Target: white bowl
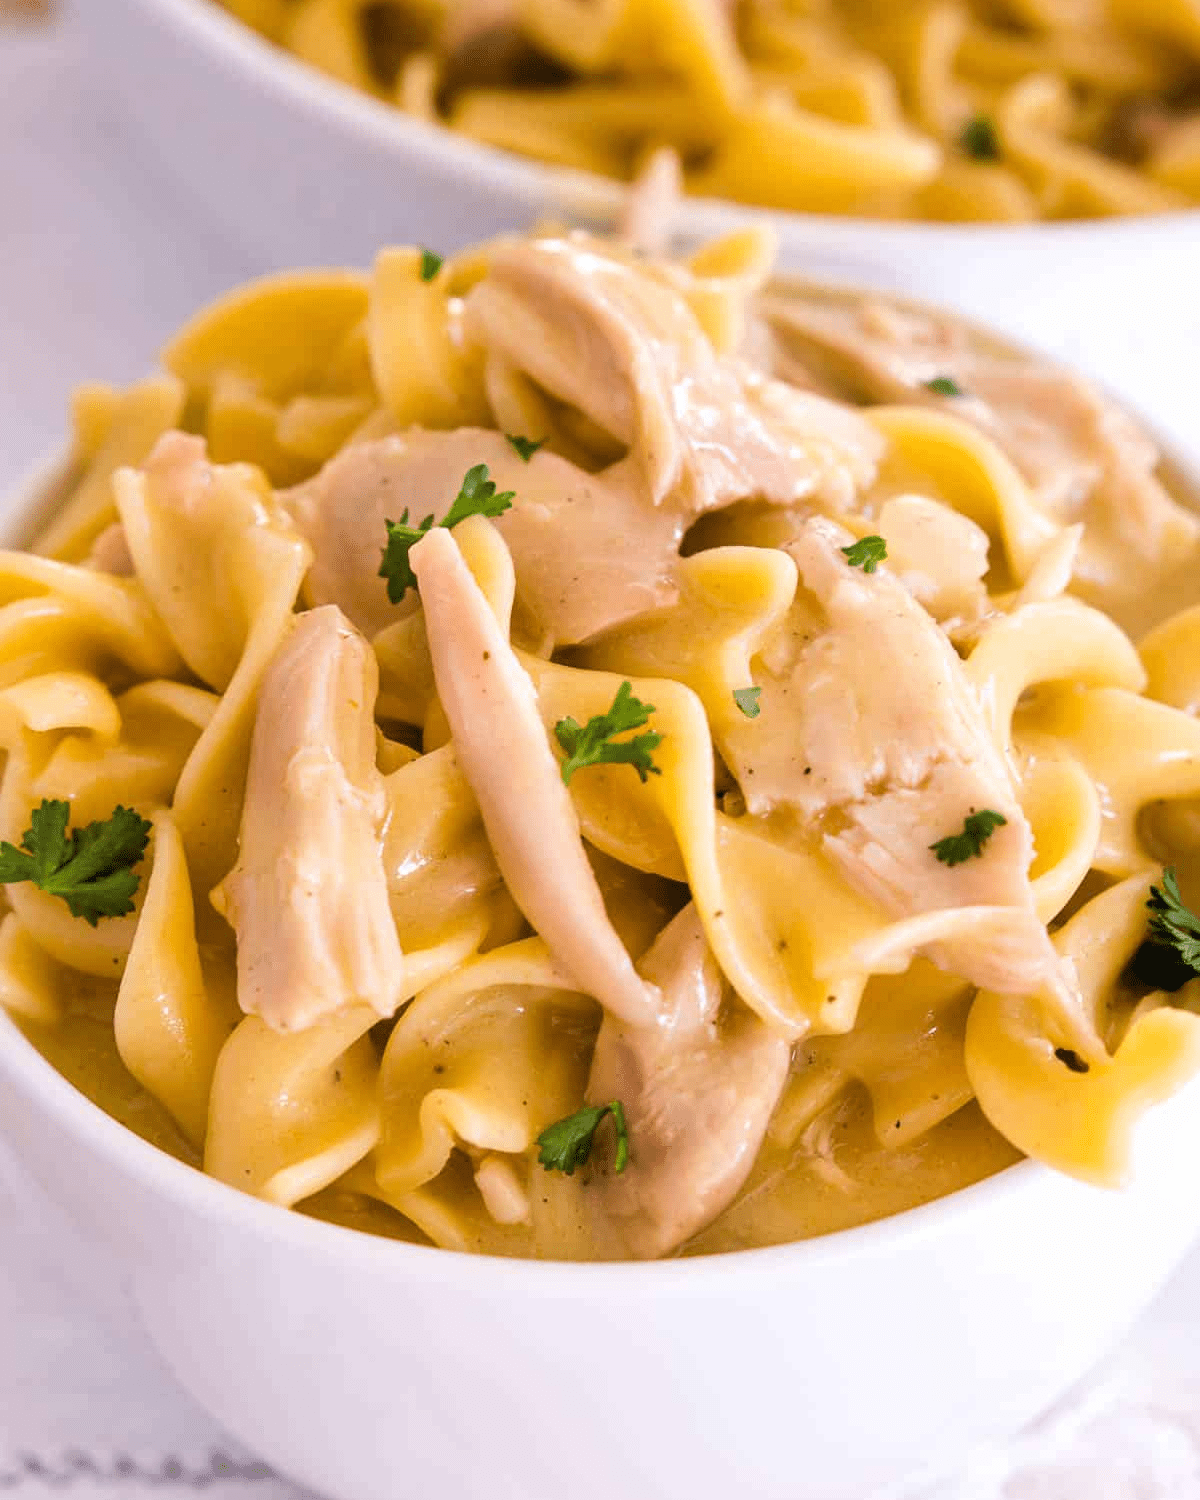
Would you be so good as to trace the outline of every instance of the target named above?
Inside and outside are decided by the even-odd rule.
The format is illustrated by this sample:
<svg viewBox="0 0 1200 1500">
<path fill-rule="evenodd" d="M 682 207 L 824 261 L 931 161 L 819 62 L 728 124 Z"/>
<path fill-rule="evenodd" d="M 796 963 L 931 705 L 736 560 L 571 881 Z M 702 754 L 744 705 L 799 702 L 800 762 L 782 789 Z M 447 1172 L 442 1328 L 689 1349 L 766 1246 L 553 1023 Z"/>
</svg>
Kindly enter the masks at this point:
<svg viewBox="0 0 1200 1500">
<path fill-rule="evenodd" d="M 380 244 L 415 241 L 445 251 L 547 216 L 570 222 L 612 221 L 623 199 L 621 185 L 586 173 L 541 165 L 423 123 L 323 75 L 271 45 L 207 0 L 94 0 L 78 8 L 96 64 L 122 94 L 146 141 L 265 268 L 310 262 L 363 264 Z M 762 210 L 711 200 L 688 199 L 676 222 L 684 239 L 699 240 L 752 220 L 769 223 L 779 234 L 783 267 L 935 298 L 983 318 L 1108 380 L 1130 397 L 1159 394 L 1169 419 L 1175 401 L 1181 429 L 1191 413 L 1174 366 L 1200 344 L 1200 316 L 1191 293 L 1200 246 L 1200 210 L 1145 218 L 1006 226 L 894 223 Z"/>
<path fill-rule="evenodd" d="M 1200 1128 L 1200 1089 L 1191 1086 L 1147 1122 L 1136 1185 L 1121 1194 L 1084 1186 L 1031 1163 L 889 1220 L 795 1245 L 693 1260 L 640 1264 L 580 1265 L 489 1259 L 379 1239 L 305 1218 L 241 1195 L 149 1146 L 91 1105 L 0 1015 L 0 1123 L 26 1167 L 87 1234 L 107 1246 L 131 1309 L 183 1386 L 237 1437 L 283 1472 L 337 1500 L 481 1500 L 731 1500 L 857 1500 L 916 1471 L 943 1471 L 972 1443 L 1015 1430 L 1057 1398 L 1137 1316 L 1200 1232 L 1200 1195 L 1189 1191 Z"/>
<path fill-rule="evenodd" d="M 105 1273 L 183 1386 L 233 1434 L 284 1473 L 336 1500 L 564 1500 L 860 1500 L 913 1474 L 945 1472 L 973 1444 L 1014 1431 L 1057 1399 L 1137 1317 L 1200 1233 L 1200 1194 L 1190 1190 L 1200 1129 L 1200 1078 L 1139 1124 L 1133 1185 L 1120 1194 L 1080 1184 L 1029 1161 L 933 1203 L 860 1228 L 781 1247 L 663 1263 L 571 1264 L 486 1258 L 366 1236 L 246 1197 L 147 1144 L 77 1093 L 0 1010 L 0 1130 L 34 1180 L 110 1264 Z M 0 508 L 0 530 L 19 543 L 52 497 L 58 471 L 50 468 Z"/>
</svg>

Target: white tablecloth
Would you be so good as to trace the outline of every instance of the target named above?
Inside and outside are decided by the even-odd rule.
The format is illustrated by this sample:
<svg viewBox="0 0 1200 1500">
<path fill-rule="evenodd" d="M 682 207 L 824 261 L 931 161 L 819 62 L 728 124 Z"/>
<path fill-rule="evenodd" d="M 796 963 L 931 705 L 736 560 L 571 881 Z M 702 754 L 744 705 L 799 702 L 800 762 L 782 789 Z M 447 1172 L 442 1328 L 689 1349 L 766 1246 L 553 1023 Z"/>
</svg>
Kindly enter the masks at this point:
<svg viewBox="0 0 1200 1500">
<path fill-rule="evenodd" d="M 264 267 L 251 250 L 205 221 L 186 190 L 140 148 L 137 129 L 92 73 L 68 13 L 54 29 L 26 29 L 0 22 L 0 486 L 9 484 L 60 440 L 67 394 L 80 375 L 124 381 L 144 371 L 164 336 L 203 299 Z M 302 1500 L 298 1492 L 228 1440 L 174 1383 L 136 1328 L 114 1313 L 111 1289 L 97 1283 L 87 1252 L 70 1226 L 42 1204 L 0 1149 L 0 1491 L 29 1499 L 60 1490 L 130 1500 L 152 1493 L 201 1492 L 218 1500 Z M 1197 1253 L 1162 1294 L 1142 1323 L 1086 1385 L 1028 1434 L 977 1457 L 929 1500 L 1200 1500 L 1200 1258 Z M 1194 398 L 1191 380 L 1175 387 L 1175 410 L 1185 416 Z"/>
</svg>

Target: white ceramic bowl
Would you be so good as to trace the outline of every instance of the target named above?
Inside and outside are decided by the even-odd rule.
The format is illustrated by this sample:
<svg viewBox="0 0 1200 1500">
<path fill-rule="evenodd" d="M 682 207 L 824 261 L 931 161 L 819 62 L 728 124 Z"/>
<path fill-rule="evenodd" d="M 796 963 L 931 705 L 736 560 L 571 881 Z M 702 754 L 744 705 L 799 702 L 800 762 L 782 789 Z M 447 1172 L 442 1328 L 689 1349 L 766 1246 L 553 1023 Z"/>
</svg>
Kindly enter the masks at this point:
<svg viewBox="0 0 1200 1500">
<path fill-rule="evenodd" d="M 183 1384 L 229 1431 L 283 1472 L 337 1500 L 741 1500 L 863 1500 L 915 1473 L 945 1471 L 974 1443 L 1013 1431 L 1056 1400 L 1137 1316 L 1200 1233 L 1200 1195 L 1191 1190 L 1200 1121 L 1200 1079 L 1141 1123 L 1133 1185 L 1121 1194 L 1084 1186 L 1028 1161 L 942 1200 L 877 1223 L 791 1246 L 652 1264 L 579 1265 L 489 1259 L 380 1239 L 308 1219 L 242 1195 L 148 1145 L 100 1111 L 60 1076 L 0 1011 L 0 1130 L 30 1175 L 100 1253 L 102 1274 Z M 0 511 L 0 530 L 20 542 L 49 501 L 54 481 L 46 473 Z"/>
<path fill-rule="evenodd" d="M 1200 1128 L 1200 1088 L 1189 1088 L 1145 1124 L 1137 1182 L 1123 1195 L 1084 1186 L 1027 1162 L 938 1202 L 872 1225 L 789 1246 L 702 1259 L 646 1264 L 574 1265 L 488 1259 L 368 1237 L 249 1199 L 147 1145 L 87 1102 L 0 1015 L 0 1127 L 34 1178 L 108 1252 L 129 1306 L 182 1384 L 230 1431 L 282 1471 L 337 1500 L 719 1500 L 859 1500 L 913 1472 L 944 1470 L 972 1443 L 1014 1430 L 1048 1405 L 1094 1362 L 1146 1304 L 1200 1231 L 1200 1196 L 1190 1189 Z"/>
<path fill-rule="evenodd" d="M 445 251 L 546 216 L 568 221 L 611 221 L 622 201 L 622 188 L 608 179 L 538 164 L 429 126 L 332 80 L 270 45 L 208 0 L 89 0 L 78 7 L 97 70 L 107 74 L 136 118 L 147 149 L 156 151 L 264 267 L 311 263 L 364 263 L 381 243 L 417 241 Z M 780 238 L 782 266 L 826 279 L 847 279 L 944 301 L 1062 356 L 1118 386 L 1126 396 L 1161 394 L 1169 410 L 1176 383 L 1167 342 L 1187 352 L 1200 343 L 1200 315 L 1190 310 L 1200 246 L 1200 211 L 1145 218 L 1013 226 L 907 224 L 756 210 L 735 204 L 694 198 L 683 205 L 676 224 L 685 239 L 697 240 L 756 219 L 773 225 Z M 1179 397 L 1180 428 L 1191 406 Z"/>
</svg>

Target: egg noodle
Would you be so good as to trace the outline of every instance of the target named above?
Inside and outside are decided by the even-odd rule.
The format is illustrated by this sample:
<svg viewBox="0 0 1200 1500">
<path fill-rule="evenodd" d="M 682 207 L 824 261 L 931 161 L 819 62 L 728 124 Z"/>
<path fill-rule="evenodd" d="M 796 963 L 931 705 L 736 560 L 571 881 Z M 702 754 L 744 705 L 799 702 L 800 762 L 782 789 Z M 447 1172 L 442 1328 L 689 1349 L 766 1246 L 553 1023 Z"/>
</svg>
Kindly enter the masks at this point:
<svg viewBox="0 0 1200 1500">
<path fill-rule="evenodd" d="M 770 246 L 747 231 L 674 264 L 580 236 L 503 240 L 444 262 L 419 249 L 384 250 L 370 275 L 306 271 L 250 284 L 201 313 L 166 349 L 163 371 L 126 390 L 85 386 L 75 400 L 75 452 L 32 550 L 0 553 L 0 835 L 9 909 L 0 926 L 0 1000 L 49 1059 L 104 1108 L 151 1140 L 240 1190 L 351 1225 L 488 1253 L 592 1259 L 720 1250 L 802 1237 L 885 1214 L 961 1186 L 1028 1154 L 1093 1183 L 1123 1179 L 1135 1120 L 1200 1067 L 1199 990 L 1185 945 L 1157 946 L 1147 902 L 1200 887 L 1200 642 L 1196 522 L 1163 485 L 1153 445 L 1089 386 L 936 313 L 876 298 L 766 281 Z"/>
<path fill-rule="evenodd" d="M 423 120 L 538 160 L 618 178 L 633 178 L 653 148 L 671 147 L 682 160 L 689 192 L 775 208 L 896 218 L 1014 221 L 1155 212 L 1192 206 L 1200 195 L 1200 4 L 1193 0 L 708 0 L 250 0 L 222 0 L 228 10 L 308 63 Z"/>
</svg>

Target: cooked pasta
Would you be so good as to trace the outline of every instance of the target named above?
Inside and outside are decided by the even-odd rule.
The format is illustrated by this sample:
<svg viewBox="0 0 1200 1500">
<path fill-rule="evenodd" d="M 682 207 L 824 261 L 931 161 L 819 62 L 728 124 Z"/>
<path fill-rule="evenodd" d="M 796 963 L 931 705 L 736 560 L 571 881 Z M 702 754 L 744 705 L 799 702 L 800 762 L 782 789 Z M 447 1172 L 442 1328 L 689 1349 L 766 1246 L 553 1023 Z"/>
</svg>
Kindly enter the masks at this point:
<svg viewBox="0 0 1200 1500">
<path fill-rule="evenodd" d="M 457 1249 L 546 1258 L 622 1258 L 723 1250 L 809 1236 L 916 1205 L 1030 1155 L 1092 1183 L 1122 1181 L 1138 1116 L 1200 1069 L 1200 924 L 1185 900 L 1200 893 L 1198 524 L 1150 441 L 1089 385 L 938 313 L 890 300 L 768 280 L 769 247 L 744 233 L 675 263 L 583 236 L 502 240 L 443 263 L 420 249 L 384 250 L 370 275 L 301 272 L 248 285 L 203 312 L 166 348 L 163 372 L 123 392 L 87 386 L 76 400 L 74 455 L 31 550 L 0 553 L 1 836 L 0 1002 L 66 1077 L 135 1131 L 240 1190 L 338 1222 Z"/>
<path fill-rule="evenodd" d="M 559 166 L 630 180 L 660 147 L 678 155 L 691 193 L 782 209 L 888 218 L 1012 221 L 1158 212 L 1192 206 L 1200 195 L 1200 4 L 1195 0 L 831 0 L 220 0 L 233 14 L 309 64 L 426 122 L 443 125 L 482 143 Z"/>
</svg>

